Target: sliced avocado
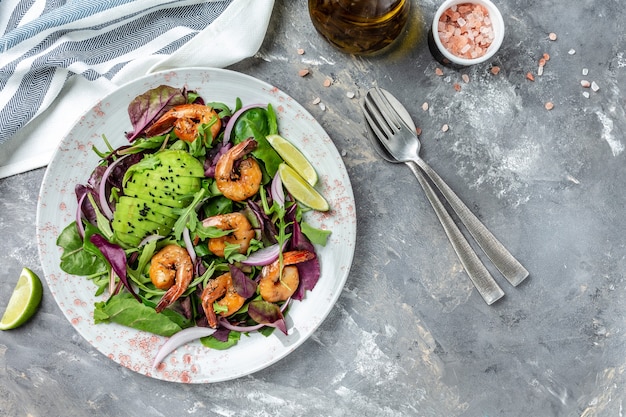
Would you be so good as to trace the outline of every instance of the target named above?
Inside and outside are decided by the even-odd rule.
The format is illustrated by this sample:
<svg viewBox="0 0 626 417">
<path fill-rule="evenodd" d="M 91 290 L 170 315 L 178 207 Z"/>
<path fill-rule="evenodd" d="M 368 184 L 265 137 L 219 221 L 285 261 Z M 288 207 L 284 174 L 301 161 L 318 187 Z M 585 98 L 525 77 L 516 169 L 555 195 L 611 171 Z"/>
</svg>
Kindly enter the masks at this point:
<svg viewBox="0 0 626 417">
<path fill-rule="evenodd" d="M 112 222 L 113 229 L 116 232 L 132 234 L 142 239 L 147 236 L 153 234 L 168 234 L 172 227 L 153 222 L 144 218 L 136 218 L 131 221 L 126 217 L 119 216 L 117 219 L 115 215 Z"/>
<path fill-rule="evenodd" d="M 128 218 L 144 218 L 158 224 L 163 224 L 161 225 L 172 227 L 176 221 L 178 216 L 173 213 L 172 209 L 140 199 L 126 196 L 122 196 L 116 206 L 116 210 L 121 210 L 126 212 Z M 168 211 L 170 213 L 162 213 Z"/>
<path fill-rule="evenodd" d="M 200 178 L 204 177 L 204 168 L 202 163 L 187 152 L 182 150 L 164 150 L 155 154 L 155 156 L 160 161 L 161 165 L 173 174 L 181 176 L 200 177 Z"/>
<path fill-rule="evenodd" d="M 152 171 L 134 175 L 128 180 L 124 186 L 125 188 L 136 189 L 143 187 L 164 197 L 175 195 L 176 196 L 185 196 L 195 194 L 201 187 L 201 179 L 193 177 L 174 177 L 158 176 Z M 179 181 L 178 178 L 186 178 Z"/>
<path fill-rule="evenodd" d="M 151 203 L 158 204 L 172 208 L 184 208 L 192 201 L 192 197 L 185 198 L 175 195 L 166 196 L 164 195 L 158 195 L 149 190 L 148 189 L 136 186 L 137 187 L 131 187 L 124 190 L 125 195 L 143 200 Z"/>
</svg>

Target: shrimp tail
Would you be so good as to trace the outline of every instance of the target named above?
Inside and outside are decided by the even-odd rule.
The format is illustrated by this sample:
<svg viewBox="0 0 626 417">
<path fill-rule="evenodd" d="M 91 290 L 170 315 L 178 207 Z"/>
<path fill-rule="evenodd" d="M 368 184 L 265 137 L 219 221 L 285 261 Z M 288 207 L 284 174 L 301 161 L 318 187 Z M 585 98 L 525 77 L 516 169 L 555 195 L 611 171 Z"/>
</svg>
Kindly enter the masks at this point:
<svg viewBox="0 0 626 417">
<path fill-rule="evenodd" d="M 307 250 L 300 250 L 294 251 L 286 252 L 283 257 L 283 261 L 284 265 L 292 265 L 308 261 L 315 258 L 315 253 Z"/>
<path fill-rule="evenodd" d="M 169 306 L 179 298 L 186 289 L 186 286 L 185 288 L 177 286 L 172 286 L 163 296 L 155 308 L 156 312 L 159 313 Z"/>
</svg>

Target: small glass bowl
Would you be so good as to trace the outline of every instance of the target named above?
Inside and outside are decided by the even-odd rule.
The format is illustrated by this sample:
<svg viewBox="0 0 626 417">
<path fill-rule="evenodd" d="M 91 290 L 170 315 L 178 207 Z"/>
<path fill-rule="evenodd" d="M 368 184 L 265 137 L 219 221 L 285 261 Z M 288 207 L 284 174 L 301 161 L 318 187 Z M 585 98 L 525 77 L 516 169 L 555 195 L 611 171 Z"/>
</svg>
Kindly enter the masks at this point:
<svg viewBox="0 0 626 417">
<path fill-rule="evenodd" d="M 455 67 L 466 67 L 484 62 L 492 58 L 499 49 L 504 39 L 505 28 L 503 19 L 501 14 L 497 7 L 489 0 L 445 0 L 438 9 L 434 16 L 433 23 L 429 33 L 429 47 L 434 57 L 443 64 Z M 472 59 L 468 58 L 464 58 L 454 54 L 445 47 L 442 43 L 438 33 L 438 23 L 443 13 L 449 8 L 453 6 L 466 3 L 482 5 L 487 11 L 495 37 L 485 53 L 481 56 Z"/>
</svg>

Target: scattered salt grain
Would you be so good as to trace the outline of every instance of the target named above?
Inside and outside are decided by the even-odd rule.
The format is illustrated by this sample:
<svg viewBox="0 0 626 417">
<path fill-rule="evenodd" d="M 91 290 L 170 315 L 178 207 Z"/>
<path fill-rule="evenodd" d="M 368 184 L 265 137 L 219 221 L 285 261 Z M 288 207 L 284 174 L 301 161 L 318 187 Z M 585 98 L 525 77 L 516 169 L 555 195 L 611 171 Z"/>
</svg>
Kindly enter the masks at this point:
<svg viewBox="0 0 626 417">
<path fill-rule="evenodd" d="M 585 80 L 581 80 L 581 82 L 580 82 L 582 87 L 584 88 L 588 88 L 592 85 L 591 84 L 589 81 Z"/>
<path fill-rule="evenodd" d="M 321 101 L 322 100 L 318 97 L 316 97 L 313 101 L 312 103 L 316 105 L 320 103 Z"/>
<path fill-rule="evenodd" d="M 427 111 L 429 107 L 429 104 L 426 102 L 425 101 L 422 105 L 422 109 L 425 111 Z"/>
<path fill-rule="evenodd" d="M 441 129 L 443 133 L 444 132 L 446 132 L 450 129 L 449 128 L 448 124 L 444 124 Z"/>
<path fill-rule="evenodd" d="M 591 89 L 595 92 L 596 92 L 600 89 L 598 85 L 595 81 L 592 81 L 591 85 Z"/>
<path fill-rule="evenodd" d="M 589 92 L 587 91 L 583 91 L 582 95 L 586 98 L 589 98 L 590 96 Z"/>
<path fill-rule="evenodd" d="M 300 77 L 304 77 L 309 74 L 309 70 L 307 69 L 303 69 L 299 70 L 298 74 Z"/>
<path fill-rule="evenodd" d="M 551 102 L 546 102 L 544 106 L 546 110 L 552 110 L 554 108 L 554 104 Z"/>
<path fill-rule="evenodd" d="M 470 80 L 469 75 L 465 74 L 462 74 L 462 79 L 465 83 L 469 83 Z"/>
<path fill-rule="evenodd" d="M 319 103 L 319 108 L 323 111 L 327 110 L 326 109 L 326 105 L 323 103 Z"/>
<path fill-rule="evenodd" d="M 305 51 L 303 50 L 305 49 L 300 48 L 296 50 L 298 51 L 296 52 L 300 55 L 303 55 Z"/>
<path fill-rule="evenodd" d="M 588 70 L 587 68 L 583 68 L 582 71 L 582 75 L 586 75 L 584 76 L 588 75 Z"/>
<path fill-rule="evenodd" d="M 543 66 L 539 66 L 537 71 L 537 75 L 542 76 L 543 74 Z"/>
<path fill-rule="evenodd" d="M 548 37 L 551 41 L 555 41 L 557 38 L 557 37 L 556 33 L 550 33 L 548 36 Z"/>
<path fill-rule="evenodd" d="M 570 49 L 568 52 L 569 55 L 573 55 L 577 52 L 573 49 Z"/>
<path fill-rule="evenodd" d="M 355 93 L 353 92 L 347 92 L 346 95 L 348 98 L 353 99 L 355 97 Z"/>
</svg>

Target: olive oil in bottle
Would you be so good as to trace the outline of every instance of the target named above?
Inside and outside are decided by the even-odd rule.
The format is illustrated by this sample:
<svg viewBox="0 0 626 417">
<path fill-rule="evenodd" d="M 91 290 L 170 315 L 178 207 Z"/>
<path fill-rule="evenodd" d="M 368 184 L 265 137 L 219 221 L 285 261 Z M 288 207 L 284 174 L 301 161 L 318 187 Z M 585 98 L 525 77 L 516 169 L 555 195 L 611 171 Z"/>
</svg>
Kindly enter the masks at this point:
<svg viewBox="0 0 626 417">
<path fill-rule="evenodd" d="M 316 30 L 333 45 L 343 52 L 354 54 L 369 54 L 380 50 L 391 44 L 401 33 L 408 19 L 410 4 L 410 0 L 308 0 L 310 18 Z"/>
</svg>

